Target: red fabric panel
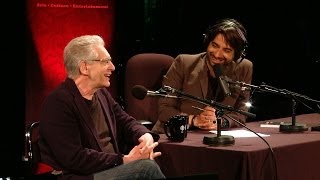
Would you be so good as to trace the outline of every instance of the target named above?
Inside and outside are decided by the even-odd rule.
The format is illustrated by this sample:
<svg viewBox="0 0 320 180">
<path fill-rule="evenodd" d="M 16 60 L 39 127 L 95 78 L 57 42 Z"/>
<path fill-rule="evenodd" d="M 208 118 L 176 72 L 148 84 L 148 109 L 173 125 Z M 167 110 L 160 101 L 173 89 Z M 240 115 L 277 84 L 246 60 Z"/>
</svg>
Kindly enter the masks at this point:
<svg viewBox="0 0 320 180">
<path fill-rule="evenodd" d="M 51 173 L 53 170 L 54 169 L 50 166 L 44 163 L 40 162 L 37 164 L 37 167 L 35 171 L 35 175 L 38 175 L 47 173 Z"/>
</svg>

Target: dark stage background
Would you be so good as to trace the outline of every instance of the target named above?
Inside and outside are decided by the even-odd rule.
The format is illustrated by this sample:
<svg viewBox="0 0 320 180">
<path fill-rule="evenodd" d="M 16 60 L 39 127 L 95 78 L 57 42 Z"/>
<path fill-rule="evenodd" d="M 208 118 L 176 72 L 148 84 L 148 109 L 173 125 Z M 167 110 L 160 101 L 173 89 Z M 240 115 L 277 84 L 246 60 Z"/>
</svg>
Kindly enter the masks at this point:
<svg viewBox="0 0 320 180">
<path fill-rule="evenodd" d="M 120 6 L 117 12 L 116 29 L 117 57 L 121 59 L 119 67 L 125 67 L 125 62 L 134 54 L 146 52 L 155 52 L 168 54 L 174 57 L 181 53 L 198 53 L 204 50 L 202 35 L 208 26 L 212 24 L 218 19 L 227 17 L 238 19 L 247 28 L 249 46 L 246 57 L 254 63 L 253 85 L 259 85 L 263 83 L 281 89 L 286 89 L 293 92 L 308 96 L 313 99 L 320 100 L 319 89 L 317 85 L 320 67 L 320 48 L 318 44 L 320 38 L 319 29 L 316 25 L 317 20 L 315 3 L 304 1 L 280 5 L 277 1 L 258 2 L 232 1 L 185 1 L 181 0 L 139 1 L 142 5 L 138 6 L 137 2 L 128 1 Z M 292 104 L 291 99 L 279 95 L 267 93 L 254 93 L 252 99 L 255 106 L 250 110 L 258 116 L 250 121 L 280 117 L 290 116 L 292 112 Z M 306 113 L 311 111 L 302 104 L 298 104 L 297 113 Z M 121 72 L 119 78 L 123 78 L 123 69 L 117 68 Z"/>
<path fill-rule="evenodd" d="M 174 57 L 181 53 L 198 53 L 204 50 L 202 35 L 207 27 L 218 19 L 226 17 L 238 19 L 244 24 L 248 32 L 249 47 L 247 51 L 247 56 L 254 64 L 253 85 L 259 85 L 263 82 L 276 88 L 285 89 L 304 95 L 316 100 L 320 100 L 318 82 L 320 66 L 320 49 L 318 43 L 320 39 L 317 14 L 318 10 L 314 2 L 306 1 L 292 2 L 280 5 L 279 1 L 258 1 L 254 2 L 234 1 L 213 1 L 201 0 L 193 1 L 171 0 L 122 0 L 114 2 L 114 23 L 112 33 L 112 45 L 110 51 L 116 66 L 111 91 L 115 99 L 122 102 L 124 90 L 124 71 L 127 60 L 135 54 L 147 52 L 164 53 Z M 4 119 L 5 123 L 4 128 L 10 131 L 9 136 L 7 132 L 1 133 L 1 162 L 4 168 L 0 171 L 0 177 L 12 176 L 16 177 L 23 174 L 23 164 L 21 160 L 24 149 L 24 129 L 26 125 L 35 120 L 44 95 L 43 91 L 39 92 L 44 86 L 42 71 L 39 67 L 35 46 L 25 10 L 19 9 L 18 17 L 22 19 L 10 19 L 20 25 L 10 28 L 5 28 L 16 38 L 8 42 L 15 42 L 8 45 L 11 59 L 6 61 L 10 63 L 5 68 L 15 67 L 14 71 L 22 72 L 21 77 L 26 79 L 25 84 L 22 79 L 8 78 L 4 83 L 10 90 L 5 89 L 5 95 L 10 91 L 12 98 L 3 110 L 3 117 L 10 117 Z M 257 118 L 250 121 L 289 116 L 291 115 L 291 99 L 274 94 L 264 93 L 255 93 L 253 97 L 254 105 L 252 112 L 256 114 Z M 313 112 L 299 103 L 296 114 Z M 96 26 L 105 26 L 109 23 L 104 22 Z M 35 100 L 31 95 L 40 94 Z M 96 30 L 87 26 L 91 33 Z M 18 59 L 26 60 L 19 65 Z M 67 40 L 60 39 L 60 42 L 67 42 Z M 22 70 L 17 70 L 17 67 L 22 67 Z"/>
</svg>

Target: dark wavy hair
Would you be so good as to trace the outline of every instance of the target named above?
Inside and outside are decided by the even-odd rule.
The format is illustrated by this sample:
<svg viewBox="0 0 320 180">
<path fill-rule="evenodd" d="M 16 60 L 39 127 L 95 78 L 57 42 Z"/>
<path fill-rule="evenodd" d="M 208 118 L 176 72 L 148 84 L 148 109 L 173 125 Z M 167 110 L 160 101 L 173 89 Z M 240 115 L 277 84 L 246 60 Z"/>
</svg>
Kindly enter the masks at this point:
<svg viewBox="0 0 320 180">
<path fill-rule="evenodd" d="M 238 61 L 240 58 L 240 63 L 243 58 L 244 58 L 245 54 L 245 51 L 248 45 L 247 38 L 246 39 L 247 34 L 246 30 L 242 24 L 236 20 L 234 19 L 227 18 L 219 21 L 215 24 L 211 26 L 208 27 L 204 35 L 204 45 L 206 48 L 208 47 L 210 42 L 215 38 L 217 34 L 222 34 L 228 43 L 235 51 L 234 61 Z"/>
</svg>

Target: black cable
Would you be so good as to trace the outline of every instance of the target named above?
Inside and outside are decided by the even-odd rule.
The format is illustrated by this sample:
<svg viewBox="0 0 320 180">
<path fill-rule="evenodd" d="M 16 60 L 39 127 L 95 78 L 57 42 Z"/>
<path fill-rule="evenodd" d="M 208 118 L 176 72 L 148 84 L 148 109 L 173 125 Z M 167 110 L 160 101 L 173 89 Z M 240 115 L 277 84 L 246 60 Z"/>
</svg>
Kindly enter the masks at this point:
<svg viewBox="0 0 320 180">
<path fill-rule="evenodd" d="M 264 141 L 267 145 L 270 151 L 272 157 L 273 163 L 273 168 L 275 172 L 274 178 L 272 179 L 276 180 L 278 179 L 277 166 L 276 160 L 275 159 L 274 152 L 272 148 L 268 142 L 261 136 L 259 134 L 252 130 L 244 124 L 234 118 L 230 116 L 226 113 L 225 112 L 225 116 L 226 116 L 237 123 L 241 126 L 252 132 Z M 260 176 L 261 174 L 262 176 L 262 172 L 263 168 L 262 168 Z"/>
<path fill-rule="evenodd" d="M 227 110 L 228 112 L 232 112 L 230 109 L 235 111 L 244 115 L 248 115 L 255 116 L 255 115 L 248 112 L 241 111 L 237 109 L 235 109 L 229 106 L 226 106 L 224 105 L 211 100 L 211 101 L 187 94 L 181 91 L 175 89 L 169 86 L 165 86 L 160 89 L 173 94 L 176 93 L 180 95 L 179 98 L 183 99 L 187 99 L 193 101 L 195 101 L 199 103 L 215 107 L 219 110 L 217 111 L 223 110 L 221 111 Z M 273 168 L 275 172 L 274 180 L 278 180 L 277 166 L 273 150 L 269 143 L 262 137 L 257 133 L 249 128 L 244 124 L 232 117 L 225 113 L 226 116 L 243 127 L 252 132 L 264 141 L 267 145 L 271 153 L 273 162 Z M 222 116 L 220 116 L 223 118 L 226 118 Z M 261 171 L 261 176 L 262 174 L 262 169 Z"/>
</svg>

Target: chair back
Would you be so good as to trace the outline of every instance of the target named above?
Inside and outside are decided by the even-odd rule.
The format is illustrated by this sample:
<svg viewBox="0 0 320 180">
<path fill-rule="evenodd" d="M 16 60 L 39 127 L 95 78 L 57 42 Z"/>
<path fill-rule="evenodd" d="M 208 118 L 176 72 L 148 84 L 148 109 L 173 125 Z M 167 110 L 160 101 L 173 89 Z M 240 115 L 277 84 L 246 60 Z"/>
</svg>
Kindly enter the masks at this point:
<svg viewBox="0 0 320 180">
<path fill-rule="evenodd" d="M 32 171 L 34 171 L 36 167 L 36 163 L 40 161 L 40 155 L 39 148 L 37 144 L 39 136 L 38 128 L 39 126 L 39 121 L 37 121 L 32 123 L 27 127 L 25 134 L 26 152 L 25 159 L 29 164 L 29 165 L 32 169 Z"/>
<path fill-rule="evenodd" d="M 58 178 L 56 176 L 52 174 L 55 170 L 50 166 L 46 164 L 41 162 L 41 157 L 39 148 L 38 144 L 39 134 L 39 128 L 40 122 L 36 121 L 27 126 L 25 133 L 25 141 L 26 147 L 25 160 L 28 164 L 28 172 L 27 176 L 31 176 L 33 178 L 41 178 L 45 177 L 48 179 L 54 179 Z"/>
<path fill-rule="evenodd" d="M 136 99 L 132 94 L 132 88 L 136 85 L 140 85 L 151 91 L 159 90 L 162 86 L 163 77 L 175 59 L 171 56 L 165 54 L 151 53 L 143 53 L 132 56 L 127 62 L 125 72 L 125 110 L 132 116 L 138 120 L 147 121 L 151 122 L 153 126 L 157 120 L 158 116 L 158 97 L 150 97 L 146 96 L 143 100 Z"/>
</svg>

